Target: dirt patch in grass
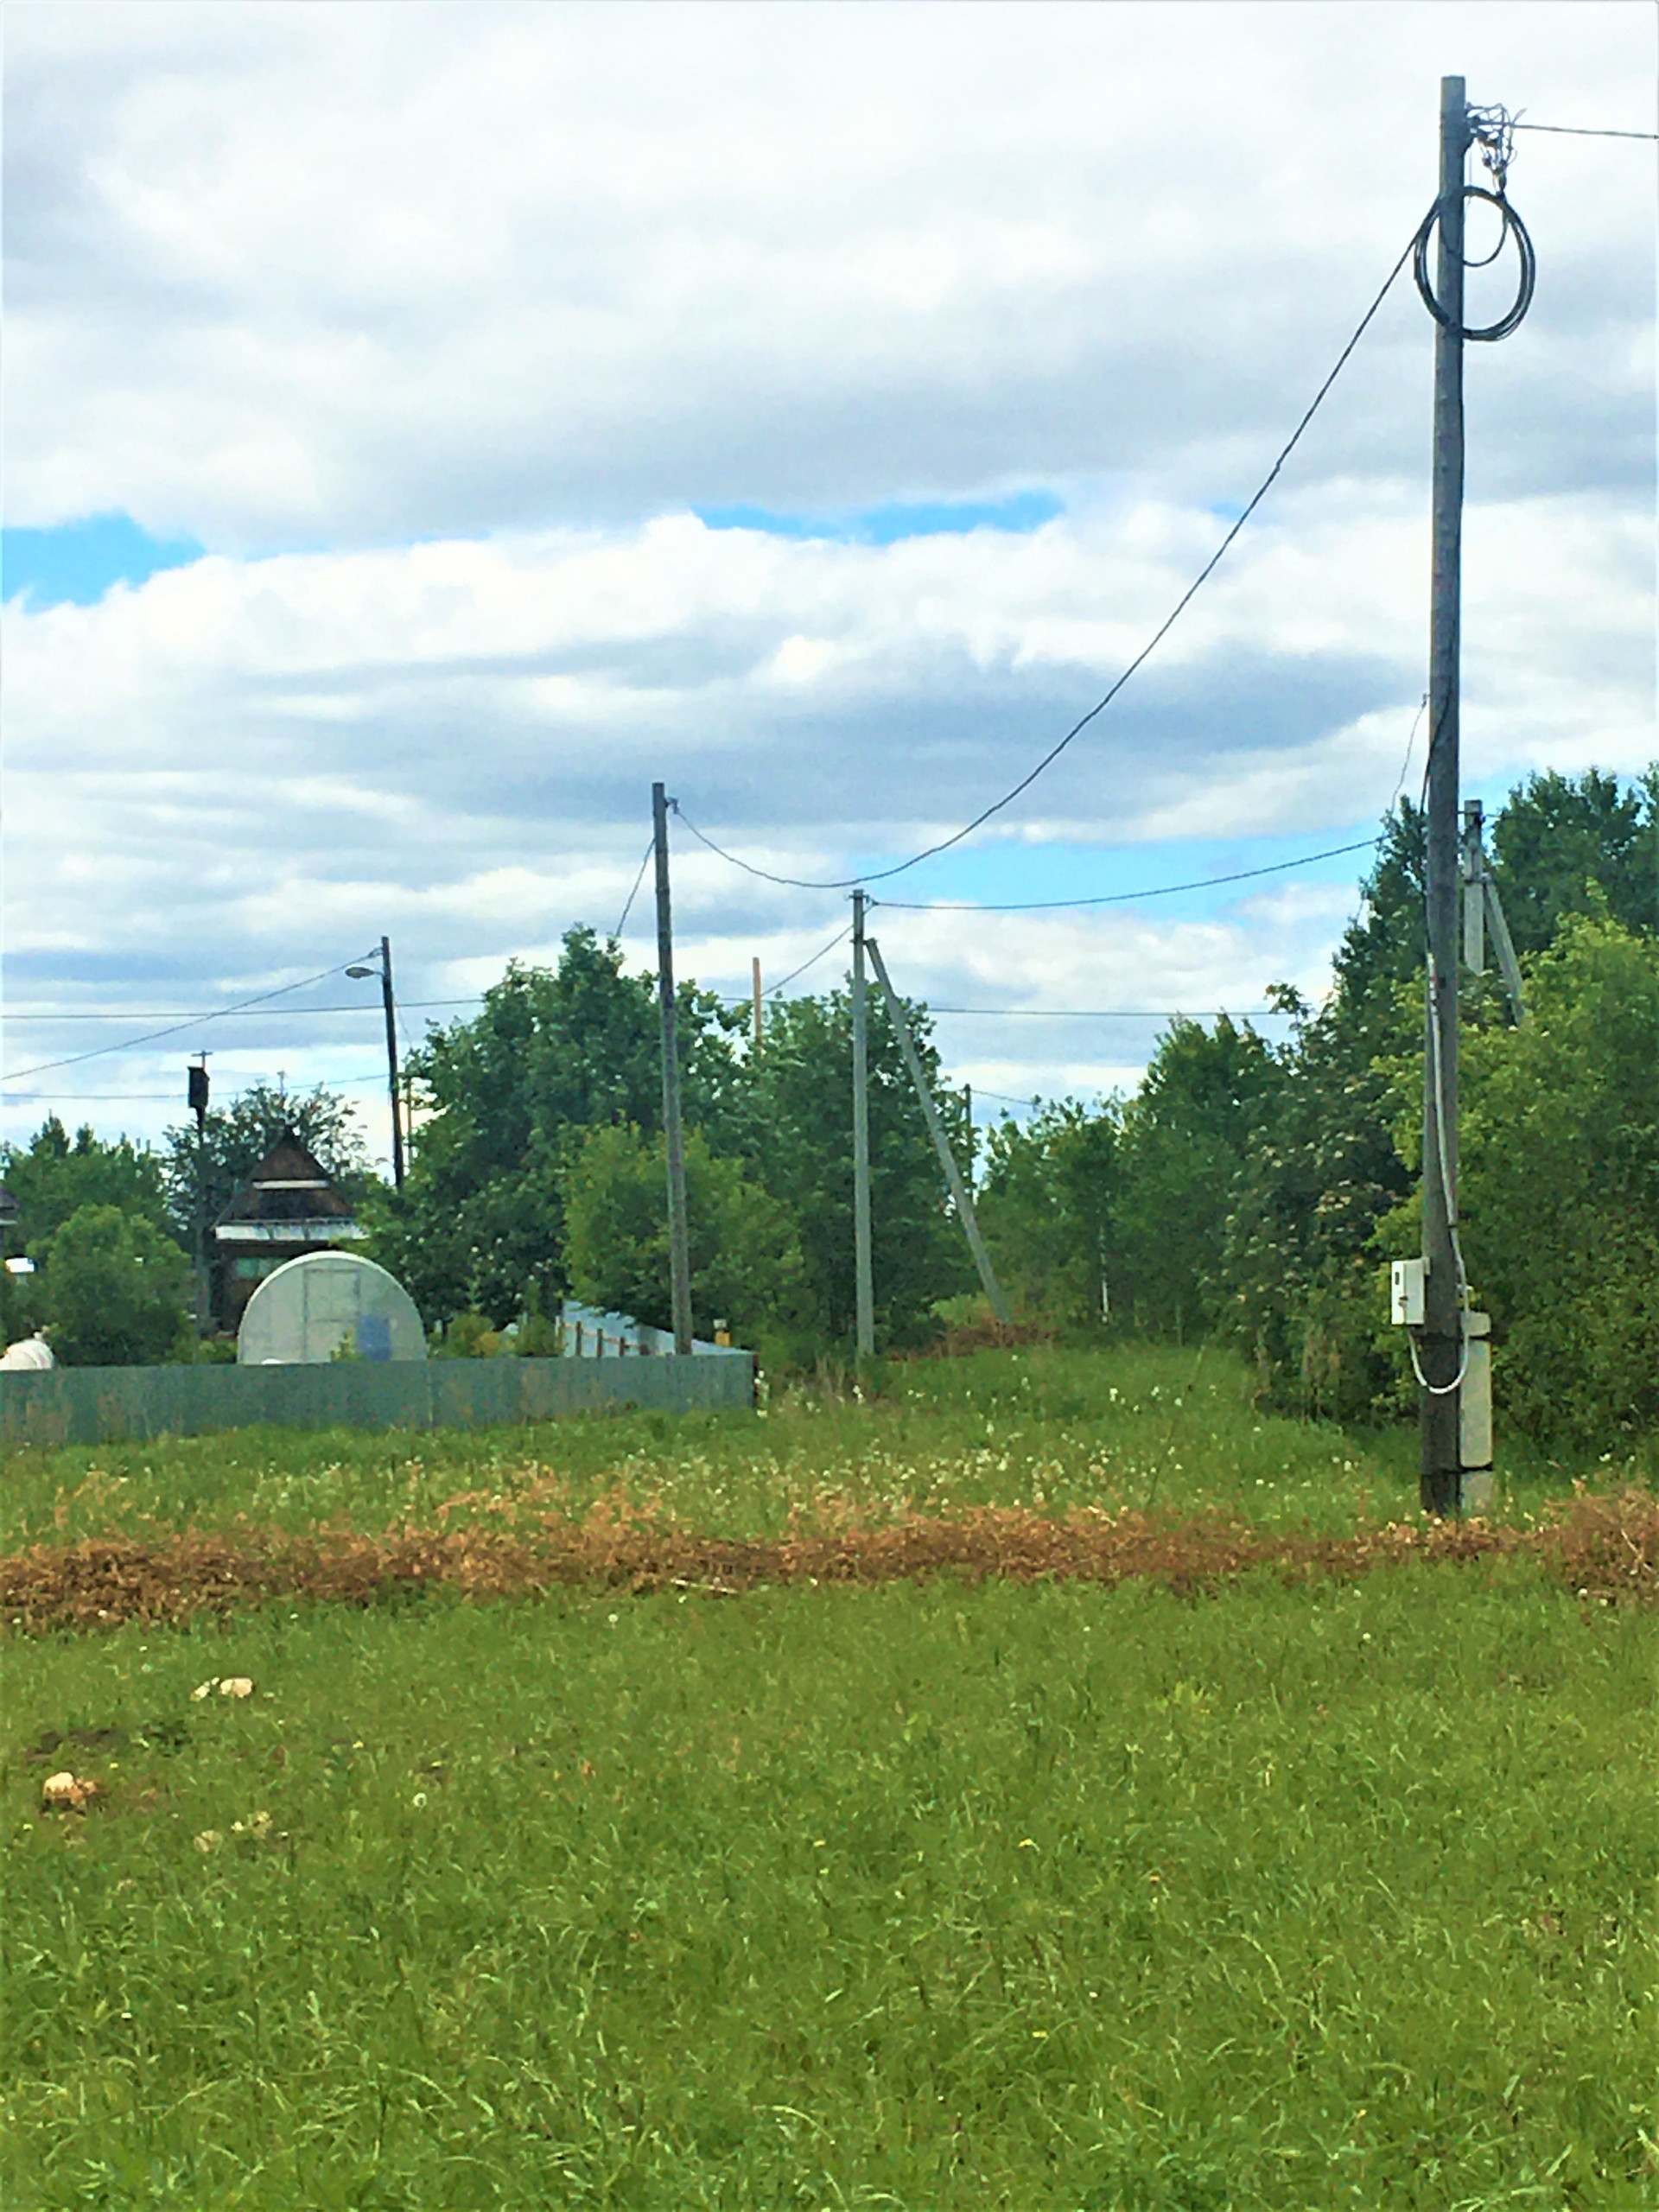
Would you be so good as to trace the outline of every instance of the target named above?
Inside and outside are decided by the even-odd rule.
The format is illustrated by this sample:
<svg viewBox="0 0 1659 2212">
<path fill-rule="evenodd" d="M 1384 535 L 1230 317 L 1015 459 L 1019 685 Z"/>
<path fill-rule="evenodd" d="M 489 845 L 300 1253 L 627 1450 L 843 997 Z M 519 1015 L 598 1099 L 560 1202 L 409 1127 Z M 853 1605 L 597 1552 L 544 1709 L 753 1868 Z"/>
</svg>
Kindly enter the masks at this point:
<svg viewBox="0 0 1659 2212">
<path fill-rule="evenodd" d="M 1659 1499 L 1634 1487 L 1612 1495 L 1577 1494 L 1535 1525 L 1401 1522 L 1336 1535 L 1264 1528 L 1217 1516 L 1182 1521 L 1129 1511 L 1048 1516 L 1023 1509 L 994 1508 L 766 1540 L 713 1539 L 664 1525 L 612 1499 L 578 1521 L 547 1515 L 511 1529 L 480 1525 L 393 1531 L 377 1536 L 343 1531 L 306 1536 L 254 1531 L 39 1545 L 0 1560 L 0 1620 L 24 1632 L 112 1626 L 131 1621 L 175 1623 L 294 1595 L 366 1606 L 449 1587 L 484 1599 L 590 1584 L 645 1592 L 672 1587 L 734 1595 L 763 1585 L 877 1583 L 954 1573 L 971 1580 L 1063 1579 L 1112 1584 L 1140 1577 L 1185 1593 L 1211 1588 L 1252 1568 L 1351 1578 L 1404 1562 L 1534 1556 L 1587 1600 L 1652 1600 L 1659 1592 Z"/>
</svg>

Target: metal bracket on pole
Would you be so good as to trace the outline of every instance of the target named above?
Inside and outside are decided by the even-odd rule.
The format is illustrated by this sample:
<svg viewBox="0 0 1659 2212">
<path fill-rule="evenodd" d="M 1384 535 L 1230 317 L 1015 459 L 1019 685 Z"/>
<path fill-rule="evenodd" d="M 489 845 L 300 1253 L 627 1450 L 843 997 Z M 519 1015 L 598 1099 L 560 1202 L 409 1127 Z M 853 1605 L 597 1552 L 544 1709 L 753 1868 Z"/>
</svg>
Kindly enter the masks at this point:
<svg viewBox="0 0 1659 2212">
<path fill-rule="evenodd" d="M 912 1079 L 986 1295 L 999 1324 L 1008 1326 L 1013 1318 L 999 1284 L 974 1211 L 971 1199 L 931 1093 L 904 1007 L 893 986 L 877 943 L 868 937 L 863 941 L 872 962 Z"/>
</svg>

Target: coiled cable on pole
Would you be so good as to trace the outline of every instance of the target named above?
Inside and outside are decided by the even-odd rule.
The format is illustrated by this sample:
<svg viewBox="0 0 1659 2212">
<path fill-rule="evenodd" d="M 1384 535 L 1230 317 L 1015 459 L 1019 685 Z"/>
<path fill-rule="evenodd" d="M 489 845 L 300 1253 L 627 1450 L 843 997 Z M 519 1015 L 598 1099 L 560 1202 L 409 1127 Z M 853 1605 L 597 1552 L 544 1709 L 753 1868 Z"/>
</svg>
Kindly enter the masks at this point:
<svg viewBox="0 0 1659 2212">
<path fill-rule="evenodd" d="M 1503 226 L 1497 245 L 1490 255 L 1473 261 L 1465 257 L 1465 269 L 1485 267 L 1494 261 L 1512 236 L 1520 258 L 1516 296 L 1506 314 L 1485 327 L 1458 324 L 1441 305 L 1434 290 L 1428 264 L 1429 245 L 1444 212 L 1445 201 L 1438 199 L 1418 229 L 1413 246 L 1413 272 L 1420 296 L 1436 322 L 1471 342 L 1495 342 L 1508 337 L 1518 327 L 1532 303 L 1536 281 L 1536 254 L 1526 226 L 1503 193 L 1491 191 L 1481 186 L 1464 185 L 1462 198 L 1486 202 L 1499 210 Z"/>
</svg>

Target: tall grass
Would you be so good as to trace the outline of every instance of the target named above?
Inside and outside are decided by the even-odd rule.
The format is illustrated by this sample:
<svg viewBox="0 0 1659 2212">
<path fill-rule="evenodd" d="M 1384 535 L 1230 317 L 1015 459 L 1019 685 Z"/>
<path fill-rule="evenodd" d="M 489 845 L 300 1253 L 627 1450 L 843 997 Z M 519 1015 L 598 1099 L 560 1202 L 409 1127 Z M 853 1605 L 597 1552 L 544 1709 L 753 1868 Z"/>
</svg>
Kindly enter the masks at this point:
<svg viewBox="0 0 1659 2212">
<path fill-rule="evenodd" d="M 780 1395 L 761 1416 L 620 1415 L 476 1433 L 243 1431 L 216 1436 L 8 1455 L 0 1484 L 0 1550 L 33 1541 L 229 1524 L 239 1517 L 290 1530 L 336 1522 L 376 1530 L 405 1521 L 429 1522 L 458 1495 L 469 1512 L 527 1495 L 579 1514 L 612 1492 L 709 1535 L 772 1535 L 797 1518 L 850 1505 L 864 1520 L 974 1504 L 1151 1506 L 1183 1513 L 1218 1506 L 1269 1522 L 1303 1522 L 1333 1529 L 1416 1511 L 1415 1436 L 1406 1431 L 1363 1435 L 1258 1412 L 1247 1370 L 1227 1354 L 1149 1347 L 1105 1353 L 1047 1349 L 887 1367 L 870 1395 L 807 1389 Z M 1555 1466 L 1509 1447 L 1498 1467 L 1502 1504 L 1522 1511 L 1582 1472 L 1608 1479 L 1659 1471 L 1652 1458 L 1586 1468 Z"/>
<path fill-rule="evenodd" d="M 276 1601 L 218 1625 L 9 1638 L 0 1798 L 4 1852 L 6 2206 L 420 2211 L 489 2206 L 1051 2208 L 1062 2212 L 1247 2212 L 1247 2208 L 1619 2208 L 1659 2202 L 1653 1955 L 1656 1615 L 1581 1599 L 1519 1556 L 1286 1585 L 1259 1571 L 1197 1601 L 1144 1584 L 931 1582 L 626 1596 L 583 1589 L 479 1605 L 445 1592 L 369 1607 Z M 1243 1370 L 1213 1353 L 1036 1351 L 887 1370 L 874 1394 L 780 1396 L 758 1419 L 630 1417 L 476 1435 L 260 1433 L 7 1459 L 0 1545 L 185 1529 L 453 1526 L 624 1498 L 687 1530 L 736 1537 L 982 1504 L 1137 1506 L 1341 1529 L 1415 1510 L 1414 1443 L 1261 1416 Z M 1522 1516 L 1582 1471 L 1510 1461 L 1502 1502 Z M 101 1785 L 86 1814 L 42 1815 L 41 1781 L 63 1767 Z M 252 1678 L 247 1700 L 192 1692 L 226 1675 Z"/>
<path fill-rule="evenodd" d="M 1033 2207 L 1621 2206 L 1655 2201 L 1650 1892 L 1655 1877 L 1653 1620 L 1636 1610 L 1584 1609 L 1524 1567 L 1402 1570 L 1351 1588 L 1253 1582 L 1198 1604 L 1128 1586 L 779 1591 L 733 1600 L 559 1597 L 529 1605 L 263 1613 L 218 1631 L 12 1646 L 6 1796 L 10 2205 L 435 2208 L 496 2205 Z M 81 1819 L 37 1816 L 40 1775 L 64 1760 L 103 1776 L 109 1805 Z M 190 1690 L 232 1671 L 258 1686 L 245 1704 Z"/>
</svg>

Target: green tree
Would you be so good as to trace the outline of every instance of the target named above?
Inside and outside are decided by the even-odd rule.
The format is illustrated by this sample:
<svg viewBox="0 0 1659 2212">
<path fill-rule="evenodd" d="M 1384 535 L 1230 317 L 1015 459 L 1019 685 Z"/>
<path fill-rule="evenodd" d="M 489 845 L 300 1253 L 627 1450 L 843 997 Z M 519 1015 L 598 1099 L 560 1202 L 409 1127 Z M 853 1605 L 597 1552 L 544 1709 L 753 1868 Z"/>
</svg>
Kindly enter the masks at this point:
<svg viewBox="0 0 1659 2212">
<path fill-rule="evenodd" d="M 805 1269 L 805 1319 L 820 1345 L 849 1349 L 855 1331 L 852 1131 L 852 1044 L 850 995 L 841 989 L 825 996 L 785 1001 L 772 1012 L 753 1084 L 753 1108 L 742 1135 L 755 1176 L 787 1205 L 798 1226 Z M 883 1002 L 872 994 L 868 1026 L 874 1286 L 879 1349 L 915 1346 L 933 1332 L 935 1303 L 976 1285 L 959 1229 L 948 1207 L 945 1182 Z M 906 1001 L 918 1050 L 960 1159 L 966 1160 L 966 1128 L 961 1100 L 943 1087 L 925 1008 Z"/>
<path fill-rule="evenodd" d="M 1545 1440 L 1599 1451 L 1623 1436 L 1659 1427 L 1659 942 L 1625 929 L 1605 912 L 1567 916 L 1554 943 L 1529 969 L 1529 1019 L 1521 1027 L 1491 1027 L 1469 1038 L 1463 1059 L 1460 1197 L 1465 1250 L 1477 1302 L 1489 1304 L 1495 1320 L 1494 1386 L 1501 1408 L 1518 1425 Z M 1407 1082 L 1408 1143 L 1421 1146 L 1421 1107 Z"/>
<path fill-rule="evenodd" d="M 58 1358 L 71 1365 L 147 1363 L 162 1360 L 175 1348 L 188 1325 L 186 1309 L 189 1270 L 185 1254 L 153 1224 L 114 1205 L 87 1205 L 76 1211 L 52 1237 L 43 1271 L 42 1294 L 49 1340 Z"/>
<path fill-rule="evenodd" d="M 1659 767 L 1658 764 L 1638 783 L 1623 789 L 1617 776 L 1592 768 L 1576 779 L 1551 772 L 1534 775 L 1510 796 L 1491 827 L 1497 881 L 1507 921 L 1518 953 L 1541 952 L 1552 944 L 1565 917 L 1599 909 L 1629 930 L 1659 932 Z"/>
<path fill-rule="evenodd" d="M 372 1185 L 367 1152 L 353 1104 L 323 1085 L 299 1093 L 258 1082 L 236 1096 L 226 1107 L 209 1109 L 200 1138 L 194 1121 L 168 1128 L 162 1172 L 170 1225 L 183 1243 L 193 1244 L 198 1204 L 204 1224 L 212 1224 L 279 1140 L 290 1133 L 315 1159 L 348 1199 L 359 1203 Z"/>
<path fill-rule="evenodd" d="M 534 1296 L 550 1311 L 569 1285 L 564 1257 L 563 1179 L 590 1128 L 629 1123 L 651 1135 L 661 1127 L 660 1026 L 652 978 L 624 973 L 620 950 L 583 926 L 567 932 L 556 970 L 512 964 L 475 1018 L 432 1031 L 409 1065 L 423 1103 L 418 1140 L 402 1192 L 377 1192 L 365 1212 L 374 1255 L 404 1281 L 430 1321 L 474 1310 L 504 1325 Z M 677 992 L 685 1121 L 706 1131 L 715 1149 L 728 1152 L 747 1128 L 746 1070 L 732 1043 L 742 1018 L 688 984 Z"/>
<path fill-rule="evenodd" d="M 745 1173 L 740 1161 L 714 1155 L 701 1132 L 692 1130 L 685 1143 L 689 1244 L 695 1326 L 707 1337 L 716 1317 L 729 1320 L 738 1338 L 772 1357 L 794 1350 L 801 1317 L 804 1271 L 798 1230 L 786 1206 Z M 590 1130 L 567 1173 L 564 1185 L 566 1263 L 573 1291 L 584 1300 L 665 1329 L 671 1326 L 664 1141 L 660 1133 L 648 1137 L 632 1124 L 614 1124 Z"/>
<path fill-rule="evenodd" d="M 112 1206 L 160 1230 L 168 1217 L 163 1164 L 155 1154 L 122 1137 L 111 1142 L 99 1139 L 90 1126 L 80 1127 L 72 1141 L 60 1119 L 49 1116 L 26 1147 L 0 1147 L 0 1175 L 19 1204 L 19 1232 L 25 1250 L 39 1265 L 44 1263 L 59 1229 L 84 1206 Z"/>
<path fill-rule="evenodd" d="M 1203 1335 L 1221 1311 L 1223 1252 L 1235 1184 L 1253 1133 L 1268 1116 L 1285 1079 L 1283 1063 L 1255 1032 L 1222 1015 L 1209 1032 L 1195 1020 L 1179 1020 L 1162 1036 L 1136 1096 L 1124 1108 L 1118 1154 L 1122 1182 L 1112 1217 L 1110 1266 L 1114 1302 L 1134 1327 L 1154 1334 Z"/>
<path fill-rule="evenodd" d="M 1096 1329 L 1104 1319 L 1113 1208 L 1120 1195 L 1121 1109 L 1115 1104 L 1093 1111 L 1071 1100 L 1043 1106 L 1023 1128 L 1006 1115 L 991 1130 L 976 1209 L 1002 1285 L 1019 1313 L 1075 1332 Z"/>
</svg>

